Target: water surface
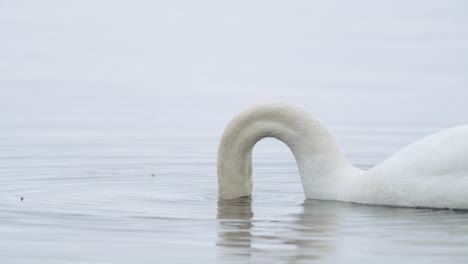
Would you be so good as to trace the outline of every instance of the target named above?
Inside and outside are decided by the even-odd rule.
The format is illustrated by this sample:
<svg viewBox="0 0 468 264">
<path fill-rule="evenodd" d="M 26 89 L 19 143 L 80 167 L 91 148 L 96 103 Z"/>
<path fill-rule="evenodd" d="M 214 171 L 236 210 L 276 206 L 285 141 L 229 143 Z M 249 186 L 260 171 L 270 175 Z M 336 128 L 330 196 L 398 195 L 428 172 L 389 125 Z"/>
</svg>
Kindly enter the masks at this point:
<svg viewBox="0 0 468 264">
<path fill-rule="evenodd" d="M 296 165 L 292 155 L 285 145 L 272 139 L 262 140 L 254 150 L 254 194 L 252 198 L 218 202 L 216 190 L 216 155 L 217 145 L 225 122 L 220 116 L 229 118 L 225 112 L 205 109 L 210 115 L 193 116 L 199 125 L 189 131 L 175 126 L 158 130 L 160 123 L 153 127 L 128 128 L 119 123 L 115 129 L 110 129 L 79 118 L 81 124 L 71 128 L 26 124 L 24 129 L 17 130 L 7 126 L 1 138 L 0 194 L 1 198 L 0 229 L 1 258 L 9 263 L 151 263 L 155 261 L 172 262 L 234 262 L 238 261 L 300 263 L 349 262 L 405 262 L 417 263 L 440 262 L 463 263 L 468 259 L 468 217 L 466 213 L 440 210 L 386 208 L 326 201 L 305 201 Z M 340 125 L 339 119 L 329 123 L 348 156 L 358 166 L 365 169 L 383 159 L 406 142 L 440 129 L 443 125 L 399 124 L 368 124 Z M 67 122 L 67 116 L 56 115 L 62 119 L 43 122 Z M 12 118 L 11 123 L 20 122 Z"/>
</svg>

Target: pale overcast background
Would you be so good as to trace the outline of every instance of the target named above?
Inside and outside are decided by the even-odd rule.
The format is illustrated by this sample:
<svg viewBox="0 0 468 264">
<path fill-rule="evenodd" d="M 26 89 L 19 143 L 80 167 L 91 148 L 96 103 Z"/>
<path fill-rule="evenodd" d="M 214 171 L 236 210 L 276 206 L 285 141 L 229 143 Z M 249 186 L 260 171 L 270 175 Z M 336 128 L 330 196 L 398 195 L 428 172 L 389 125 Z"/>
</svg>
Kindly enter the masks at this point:
<svg viewBox="0 0 468 264">
<path fill-rule="evenodd" d="M 446 122 L 448 126 L 468 122 L 468 111 L 461 111 L 468 99 L 468 3 L 464 1 L 132 1 L 36 1 L 2 1 L 0 5 L 0 127 L 5 131 L 15 131 L 22 126 L 26 129 L 35 125 L 72 127 L 76 125 L 135 127 L 150 125 L 162 129 L 176 125 L 193 129 L 193 124 L 187 125 L 191 119 L 213 119 L 216 111 L 216 127 L 221 128 L 230 117 L 245 106 L 258 102 L 281 100 L 299 104 L 331 123 L 338 118 L 352 122 L 376 121 L 375 115 L 383 122 L 425 122 L 432 119 L 438 124 Z"/>
</svg>

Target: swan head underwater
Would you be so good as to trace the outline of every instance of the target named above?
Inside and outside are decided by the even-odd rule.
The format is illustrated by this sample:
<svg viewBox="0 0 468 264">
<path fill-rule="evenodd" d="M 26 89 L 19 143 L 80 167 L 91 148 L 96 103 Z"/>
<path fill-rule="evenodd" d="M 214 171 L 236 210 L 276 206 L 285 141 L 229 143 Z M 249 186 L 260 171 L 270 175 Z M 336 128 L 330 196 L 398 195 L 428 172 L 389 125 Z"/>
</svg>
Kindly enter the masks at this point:
<svg viewBox="0 0 468 264">
<path fill-rule="evenodd" d="M 345 158 L 343 152 L 327 129 L 319 121 L 306 111 L 298 107 L 280 103 L 271 103 L 252 107 L 238 114 L 225 128 L 218 150 L 218 190 L 220 199 L 233 199 L 251 195 L 253 186 L 252 175 L 252 151 L 256 143 L 265 137 L 273 137 L 285 143 L 291 150 L 297 163 L 306 199 L 331 200 L 375 205 L 455 209 L 468 209 L 468 125 L 450 128 L 424 138 L 407 146 L 386 160 L 367 171 L 356 168 Z"/>
</svg>

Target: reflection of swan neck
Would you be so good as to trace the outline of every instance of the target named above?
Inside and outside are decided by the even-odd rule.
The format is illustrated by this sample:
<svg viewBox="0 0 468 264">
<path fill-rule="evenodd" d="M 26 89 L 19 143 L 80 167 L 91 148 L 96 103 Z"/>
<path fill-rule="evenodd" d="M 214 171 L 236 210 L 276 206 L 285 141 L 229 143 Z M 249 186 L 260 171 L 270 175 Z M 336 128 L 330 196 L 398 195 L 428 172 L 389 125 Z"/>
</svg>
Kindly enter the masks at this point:
<svg viewBox="0 0 468 264">
<path fill-rule="evenodd" d="M 291 150 L 297 161 L 303 184 L 316 184 L 318 189 L 325 186 L 320 186 L 332 180 L 346 168 L 352 168 L 343 155 L 339 147 L 326 128 L 317 120 L 302 109 L 284 104 L 267 104 L 253 107 L 239 114 L 227 126 L 222 137 L 218 152 L 218 174 L 219 196 L 223 199 L 230 199 L 250 195 L 252 190 L 252 150 L 255 144 L 260 140 L 267 137 L 273 137 L 285 143 Z"/>
</svg>

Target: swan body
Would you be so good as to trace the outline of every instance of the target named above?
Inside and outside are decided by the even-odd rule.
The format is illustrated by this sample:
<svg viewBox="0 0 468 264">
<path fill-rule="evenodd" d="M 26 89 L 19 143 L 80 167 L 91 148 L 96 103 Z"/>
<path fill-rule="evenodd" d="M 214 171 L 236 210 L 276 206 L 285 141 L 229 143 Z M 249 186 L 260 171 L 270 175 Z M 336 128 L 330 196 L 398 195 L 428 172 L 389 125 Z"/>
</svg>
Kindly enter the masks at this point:
<svg viewBox="0 0 468 264">
<path fill-rule="evenodd" d="M 286 144 L 291 150 L 297 162 L 304 192 L 307 199 L 331 200 L 368 204 L 394 206 L 462 209 L 468 209 L 468 125 L 450 128 L 422 139 L 407 146 L 386 160 L 367 171 L 356 168 L 345 158 L 342 151 L 327 129 L 316 119 L 301 108 L 281 103 L 271 103 L 252 107 L 237 115 L 227 126 L 223 134 L 218 151 L 218 190 L 220 199 L 231 199 L 252 195 L 252 149 L 259 140 L 268 137 L 276 138 Z"/>
</svg>

